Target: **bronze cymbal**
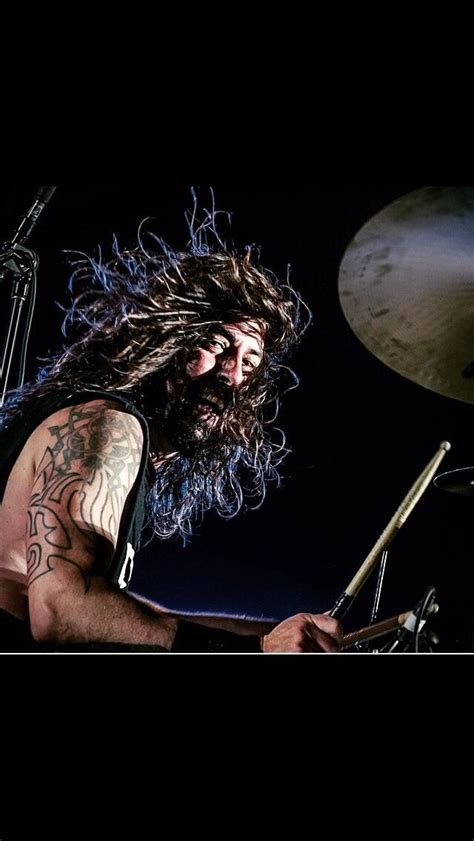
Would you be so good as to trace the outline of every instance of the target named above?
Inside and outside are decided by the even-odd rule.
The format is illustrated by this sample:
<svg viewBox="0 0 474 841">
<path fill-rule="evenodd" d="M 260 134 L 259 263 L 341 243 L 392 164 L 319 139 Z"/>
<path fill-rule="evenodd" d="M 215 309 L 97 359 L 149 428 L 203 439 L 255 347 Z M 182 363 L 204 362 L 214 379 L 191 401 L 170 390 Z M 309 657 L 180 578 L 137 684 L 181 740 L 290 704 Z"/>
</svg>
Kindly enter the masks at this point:
<svg viewBox="0 0 474 841">
<path fill-rule="evenodd" d="M 469 403 L 474 403 L 474 187 L 426 187 L 408 194 L 389 205 L 365 224 L 346 250 L 339 273 L 339 293 L 342 309 L 352 329 L 366 348 L 393 370 L 424 387 L 440 394 Z"/>
</svg>

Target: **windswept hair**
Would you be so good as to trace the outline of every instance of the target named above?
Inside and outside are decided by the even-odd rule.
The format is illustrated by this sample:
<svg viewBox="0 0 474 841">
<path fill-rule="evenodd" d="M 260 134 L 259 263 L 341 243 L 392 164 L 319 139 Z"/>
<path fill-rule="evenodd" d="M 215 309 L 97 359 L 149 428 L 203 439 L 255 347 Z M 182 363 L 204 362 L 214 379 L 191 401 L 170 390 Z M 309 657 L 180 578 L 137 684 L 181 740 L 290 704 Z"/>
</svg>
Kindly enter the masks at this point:
<svg viewBox="0 0 474 841">
<path fill-rule="evenodd" d="M 159 537 L 166 538 L 179 533 L 186 540 L 205 511 L 214 508 L 224 517 L 233 517 L 245 502 L 255 508 L 263 502 L 267 481 L 279 481 L 278 467 L 287 451 L 282 431 L 278 444 L 274 439 L 279 394 L 298 383 L 294 374 L 282 362 L 309 322 L 308 310 L 290 285 L 260 265 L 259 251 L 251 245 L 241 254 L 221 240 L 216 227 L 216 210 L 206 211 L 202 222 L 196 222 L 196 206 L 192 217 L 187 216 L 191 237 L 184 251 L 173 251 L 162 239 L 139 228 L 137 247 L 121 251 L 114 237 L 112 259 L 104 261 L 101 253 L 96 257 L 76 255 L 69 287 L 73 300 L 63 323 L 63 333 L 71 341 L 38 375 L 36 380 L 11 395 L 3 411 L 4 421 L 18 414 L 25 403 L 54 391 L 111 390 L 129 395 L 148 418 L 152 417 L 158 384 L 183 367 L 193 349 L 203 344 L 220 325 L 248 319 L 259 322 L 265 334 L 264 360 L 236 395 L 232 408 L 219 419 L 224 433 L 220 445 L 191 458 L 176 454 L 157 469 L 155 483 L 148 497 L 148 520 Z"/>
</svg>

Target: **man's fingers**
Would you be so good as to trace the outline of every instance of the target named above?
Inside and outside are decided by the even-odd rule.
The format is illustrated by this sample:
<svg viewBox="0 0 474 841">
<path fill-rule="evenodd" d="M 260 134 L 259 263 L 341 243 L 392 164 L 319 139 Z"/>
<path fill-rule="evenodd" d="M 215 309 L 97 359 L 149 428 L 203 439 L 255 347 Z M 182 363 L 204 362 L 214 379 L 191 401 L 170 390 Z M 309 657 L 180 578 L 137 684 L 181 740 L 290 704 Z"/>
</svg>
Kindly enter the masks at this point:
<svg viewBox="0 0 474 841">
<path fill-rule="evenodd" d="M 342 627 L 336 619 L 326 614 L 322 615 L 310 615 L 308 617 L 311 623 L 341 643 L 344 635 Z"/>
<path fill-rule="evenodd" d="M 340 650 L 343 637 L 342 627 L 337 620 L 327 615 L 322 615 L 306 613 L 301 613 L 285 620 L 274 628 L 264 641 L 264 652 L 327 652 L 334 653 Z"/>
<path fill-rule="evenodd" d="M 313 650 L 334 653 L 338 652 L 340 648 L 339 642 L 332 636 L 324 632 L 311 622 L 307 627 L 306 634 L 307 639 L 311 641 L 311 646 Z"/>
</svg>

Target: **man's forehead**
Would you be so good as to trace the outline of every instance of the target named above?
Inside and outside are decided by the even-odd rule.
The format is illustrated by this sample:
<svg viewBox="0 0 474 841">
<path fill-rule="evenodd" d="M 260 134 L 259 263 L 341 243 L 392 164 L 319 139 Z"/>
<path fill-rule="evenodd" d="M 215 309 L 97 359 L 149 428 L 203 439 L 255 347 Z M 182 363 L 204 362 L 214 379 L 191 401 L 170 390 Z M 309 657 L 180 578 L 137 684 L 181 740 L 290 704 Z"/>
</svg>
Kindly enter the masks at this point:
<svg viewBox="0 0 474 841">
<path fill-rule="evenodd" d="M 261 352 L 263 351 L 264 341 L 264 327 L 261 322 L 254 320 L 241 320 L 222 325 L 224 330 L 232 335 L 236 340 L 241 341 L 245 339 L 248 340 L 251 346 L 257 348 Z"/>
</svg>

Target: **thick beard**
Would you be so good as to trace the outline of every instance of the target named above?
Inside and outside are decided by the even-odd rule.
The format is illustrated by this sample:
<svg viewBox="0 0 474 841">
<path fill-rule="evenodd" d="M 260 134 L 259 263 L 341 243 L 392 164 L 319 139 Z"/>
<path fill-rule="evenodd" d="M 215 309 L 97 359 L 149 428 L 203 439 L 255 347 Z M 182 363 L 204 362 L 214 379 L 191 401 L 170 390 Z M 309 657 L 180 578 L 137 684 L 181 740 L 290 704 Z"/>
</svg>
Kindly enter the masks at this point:
<svg viewBox="0 0 474 841">
<path fill-rule="evenodd" d="M 170 405 L 161 420 L 163 432 L 179 453 L 186 457 L 198 459 L 211 450 L 215 450 L 219 445 L 224 443 L 224 437 L 219 426 L 213 427 L 205 420 L 198 416 L 196 407 L 183 400 L 179 400 Z"/>
<path fill-rule="evenodd" d="M 183 456 L 196 460 L 216 456 L 229 444 L 226 419 L 227 413 L 233 411 L 232 407 L 235 402 L 235 391 L 225 384 L 217 382 L 212 376 L 195 381 L 182 382 L 178 387 L 178 393 L 171 399 L 165 380 L 161 377 L 154 382 L 149 379 L 147 391 L 143 393 L 144 412 L 160 429 L 173 447 Z M 199 406 L 202 400 L 217 401 L 223 413 L 222 417 L 217 416 L 217 422 L 211 425 L 207 419 L 202 416 Z M 179 376 L 174 381 L 179 383 Z"/>
</svg>

